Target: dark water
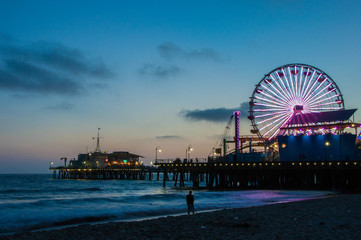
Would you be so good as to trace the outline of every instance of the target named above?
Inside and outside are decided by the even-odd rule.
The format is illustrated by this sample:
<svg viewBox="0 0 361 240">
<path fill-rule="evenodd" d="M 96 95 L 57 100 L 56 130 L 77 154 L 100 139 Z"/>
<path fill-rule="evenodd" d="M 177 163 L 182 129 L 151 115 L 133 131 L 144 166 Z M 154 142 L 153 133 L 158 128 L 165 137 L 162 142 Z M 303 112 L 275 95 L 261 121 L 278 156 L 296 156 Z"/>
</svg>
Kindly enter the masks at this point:
<svg viewBox="0 0 361 240">
<path fill-rule="evenodd" d="M 185 197 L 189 190 L 174 189 L 171 182 L 163 189 L 161 181 L 111 180 L 64 180 L 52 179 L 52 175 L 0 175 L 0 234 L 4 234 L 16 232 L 83 223 L 126 220 L 132 220 L 142 218 L 148 218 L 165 215 L 185 213 L 186 209 Z M 217 209 L 254 206 L 280 202 L 295 201 L 303 199 L 323 196 L 330 193 L 321 191 L 217 191 L 194 190 L 196 211 L 212 210 Z"/>
</svg>

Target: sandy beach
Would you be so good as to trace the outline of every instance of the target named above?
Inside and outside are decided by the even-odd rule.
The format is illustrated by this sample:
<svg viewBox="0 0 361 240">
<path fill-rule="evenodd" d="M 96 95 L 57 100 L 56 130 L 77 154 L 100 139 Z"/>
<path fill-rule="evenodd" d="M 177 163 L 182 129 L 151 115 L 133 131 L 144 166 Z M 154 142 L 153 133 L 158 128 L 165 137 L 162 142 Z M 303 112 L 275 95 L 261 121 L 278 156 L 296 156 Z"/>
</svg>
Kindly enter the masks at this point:
<svg viewBox="0 0 361 240">
<path fill-rule="evenodd" d="M 75 226 L 58 230 L 31 232 L 26 232 L 14 235 L 0 236 L 0 239 L 75 239 L 83 240 L 100 239 L 360 239 L 361 235 L 361 195 L 351 194 L 353 195 L 339 195 L 297 202 L 285 203 L 255 207 L 235 209 L 227 209 L 211 212 L 199 213 L 193 216 L 171 216 L 148 220 L 129 222 L 116 222 L 101 224 Z"/>
</svg>

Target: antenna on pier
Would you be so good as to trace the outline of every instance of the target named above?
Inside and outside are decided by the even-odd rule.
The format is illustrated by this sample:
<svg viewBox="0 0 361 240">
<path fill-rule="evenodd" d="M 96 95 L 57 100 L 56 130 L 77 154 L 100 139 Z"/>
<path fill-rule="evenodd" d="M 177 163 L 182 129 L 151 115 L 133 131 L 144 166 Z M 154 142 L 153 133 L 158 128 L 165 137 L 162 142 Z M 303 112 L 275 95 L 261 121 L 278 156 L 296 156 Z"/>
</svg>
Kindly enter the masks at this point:
<svg viewBox="0 0 361 240">
<path fill-rule="evenodd" d="M 94 152 L 99 153 L 101 152 L 100 143 L 100 137 L 99 133 L 100 129 L 98 126 L 98 134 L 96 138 L 97 139 L 97 143 L 96 148 Z M 92 138 L 95 139 L 95 137 Z"/>
</svg>

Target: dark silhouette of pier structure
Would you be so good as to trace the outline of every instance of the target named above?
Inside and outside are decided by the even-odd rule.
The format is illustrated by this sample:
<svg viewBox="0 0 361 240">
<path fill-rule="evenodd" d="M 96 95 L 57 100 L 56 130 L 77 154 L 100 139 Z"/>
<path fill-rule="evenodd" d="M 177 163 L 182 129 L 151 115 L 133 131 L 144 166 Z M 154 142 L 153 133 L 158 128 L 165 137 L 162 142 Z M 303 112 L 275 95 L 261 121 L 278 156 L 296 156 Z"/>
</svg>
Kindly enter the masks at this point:
<svg viewBox="0 0 361 240">
<path fill-rule="evenodd" d="M 295 63 L 279 67 L 266 74 L 257 85 L 250 98 L 248 118 L 251 122 L 251 135 L 239 135 L 240 111 L 234 111 L 220 139 L 207 159 L 190 159 L 189 152 L 192 148 L 191 144 L 186 150 L 187 155 L 185 160 L 175 159 L 165 160 L 157 159 L 157 153 L 160 147 L 156 148 L 154 166 L 145 166 L 139 160 L 142 156 L 126 152 L 102 153 L 99 142 L 100 136 L 98 127 L 97 147 L 94 153 L 79 154 L 78 160 L 71 160 L 68 167 L 64 158 L 64 166 L 52 169 L 54 178 L 67 179 L 111 179 L 134 180 L 157 180 L 163 182 L 164 187 L 168 181 L 172 181 L 175 187 L 181 187 L 235 189 L 312 189 L 333 190 L 337 189 L 355 191 L 361 191 L 361 133 L 357 136 L 361 124 L 350 119 L 358 109 L 345 109 L 343 97 L 336 83 L 326 73 L 315 67 L 305 64 Z M 228 135 L 234 122 L 234 136 Z M 229 144 L 233 144 L 234 148 L 229 150 Z M 356 133 L 350 133 L 354 129 Z"/>
<path fill-rule="evenodd" d="M 173 182 L 173 187 L 185 187 L 187 182 L 189 182 L 188 186 L 195 188 L 222 189 L 290 189 L 360 191 L 361 189 L 361 161 L 328 161 L 286 162 L 237 162 L 233 163 L 221 162 L 223 159 L 213 159 L 209 161 L 194 163 L 176 163 L 171 161 L 165 162 L 161 160 L 155 163 L 156 167 L 149 167 L 143 166 L 135 168 L 130 167 L 121 169 L 67 169 L 63 168 L 53 169 L 53 177 L 60 179 L 115 180 L 152 180 L 161 181 L 165 188 L 167 180 Z"/>
<path fill-rule="evenodd" d="M 121 165 L 112 165 L 100 168 L 96 167 L 77 168 L 66 166 L 66 158 L 62 158 L 64 166 L 50 169 L 53 173 L 53 178 L 64 179 L 100 179 L 105 180 L 109 179 L 130 180 L 155 180 L 163 182 L 164 187 L 168 181 L 172 181 L 174 187 L 186 187 L 216 189 L 288 189 L 361 191 L 361 153 L 355 144 L 356 134 L 341 132 L 346 129 L 355 128 L 355 133 L 360 125 L 352 122 L 338 122 L 334 124 L 329 123 L 321 125 L 310 126 L 311 131 L 317 131 L 311 128 L 322 128 L 325 132 L 338 126 L 338 134 L 310 135 L 312 136 L 300 135 L 279 136 L 278 141 L 267 142 L 255 136 L 239 136 L 238 131 L 239 116 L 237 112 L 232 116 L 235 116 L 236 132 L 234 140 L 237 136 L 240 142 L 223 140 L 223 144 L 234 143 L 236 151 L 225 153 L 205 159 L 169 159 L 165 160 L 156 159 L 153 166 L 145 166 L 137 161 Z M 264 148 L 264 152 L 253 152 L 252 147 Z M 278 147 L 278 153 L 267 152 L 267 149 L 273 149 Z M 281 129 L 285 132 L 292 130 L 294 126 Z M 249 153 L 242 152 L 249 147 Z M 307 141 L 306 145 L 301 141 Z M 140 156 L 131 154 L 131 156 Z"/>
</svg>

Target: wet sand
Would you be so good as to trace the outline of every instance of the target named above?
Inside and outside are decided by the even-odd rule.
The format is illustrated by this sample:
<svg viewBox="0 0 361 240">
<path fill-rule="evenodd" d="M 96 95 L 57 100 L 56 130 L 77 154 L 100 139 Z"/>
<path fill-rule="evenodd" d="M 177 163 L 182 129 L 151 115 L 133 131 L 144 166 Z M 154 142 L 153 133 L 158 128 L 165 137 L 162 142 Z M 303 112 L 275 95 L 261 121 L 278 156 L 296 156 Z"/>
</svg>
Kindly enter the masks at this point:
<svg viewBox="0 0 361 240">
<path fill-rule="evenodd" d="M 31 232 L 26 232 L 14 235 L 0 236 L 0 239 L 77 239 L 81 240 L 102 239 L 223 239 L 346 239 L 361 239 L 361 195 L 356 193 L 351 195 L 338 195 L 325 198 L 255 207 L 234 209 L 228 209 L 211 212 L 200 213 L 193 216 L 171 216 L 148 220 L 129 222 L 119 222 L 90 225 L 90 224 L 71 227 L 58 230 Z"/>
</svg>

